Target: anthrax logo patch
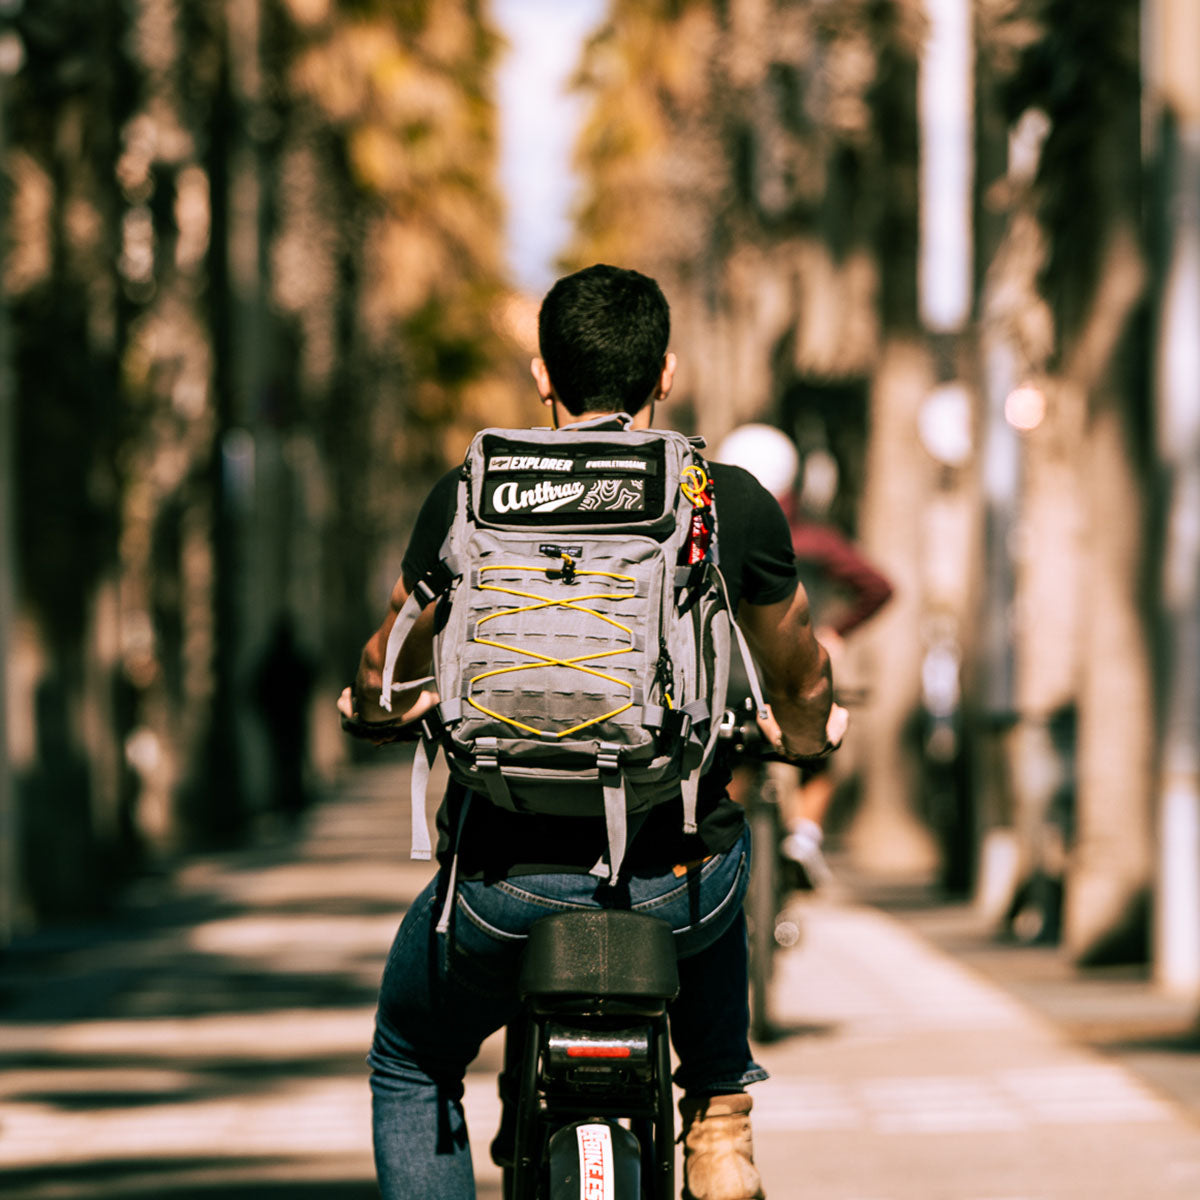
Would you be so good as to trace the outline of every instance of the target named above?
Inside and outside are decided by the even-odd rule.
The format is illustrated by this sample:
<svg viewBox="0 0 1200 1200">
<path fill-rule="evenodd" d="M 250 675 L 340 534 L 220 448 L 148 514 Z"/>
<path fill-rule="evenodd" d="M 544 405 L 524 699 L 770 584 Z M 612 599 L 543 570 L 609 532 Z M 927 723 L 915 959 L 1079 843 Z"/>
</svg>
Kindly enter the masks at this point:
<svg viewBox="0 0 1200 1200">
<path fill-rule="evenodd" d="M 586 485 L 582 482 L 555 483 L 543 481 L 531 486 L 526 486 L 514 481 L 494 485 L 490 493 L 491 506 L 497 514 L 554 511 L 582 500 L 586 491 Z"/>
<path fill-rule="evenodd" d="M 489 433 L 484 436 L 481 456 L 473 469 L 479 472 L 471 487 L 479 519 L 509 526 L 606 526 L 662 519 L 667 502 L 664 452 L 659 444 L 644 445 L 615 436 L 578 441 L 567 431 L 560 438 L 546 439 L 545 444 Z"/>
<path fill-rule="evenodd" d="M 619 478 L 566 481 L 542 480 L 535 483 L 511 480 L 489 483 L 485 489 L 485 513 L 496 516 L 552 512 L 601 513 L 639 513 L 645 511 L 645 485 L 642 479 Z"/>
</svg>

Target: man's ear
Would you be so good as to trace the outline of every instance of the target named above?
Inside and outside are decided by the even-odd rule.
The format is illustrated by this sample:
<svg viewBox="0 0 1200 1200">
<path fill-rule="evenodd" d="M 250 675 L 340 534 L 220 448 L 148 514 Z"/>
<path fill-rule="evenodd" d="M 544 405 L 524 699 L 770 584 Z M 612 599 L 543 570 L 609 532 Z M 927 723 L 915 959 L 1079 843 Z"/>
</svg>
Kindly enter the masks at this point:
<svg viewBox="0 0 1200 1200">
<path fill-rule="evenodd" d="M 550 404 L 553 392 L 551 381 L 544 361 L 539 357 L 534 357 L 530 364 L 530 369 L 539 396 L 544 404 Z"/>
<path fill-rule="evenodd" d="M 665 357 L 663 366 L 655 392 L 655 399 L 664 400 L 668 397 L 672 388 L 677 365 L 677 358 L 674 353 L 668 352 Z"/>
</svg>

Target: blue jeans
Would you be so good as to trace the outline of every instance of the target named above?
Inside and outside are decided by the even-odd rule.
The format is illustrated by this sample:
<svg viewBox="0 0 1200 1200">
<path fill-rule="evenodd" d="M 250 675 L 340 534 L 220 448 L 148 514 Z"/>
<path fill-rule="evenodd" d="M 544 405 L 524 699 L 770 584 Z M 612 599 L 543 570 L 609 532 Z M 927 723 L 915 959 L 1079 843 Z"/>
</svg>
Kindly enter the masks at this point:
<svg viewBox="0 0 1200 1200">
<path fill-rule="evenodd" d="M 589 875 L 576 874 L 519 876 L 499 882 L 463 881 L 458 884 L 450 937 L 438 937 L 435 931 L 445 879 L 445 870 L 422 893 L 405 915 L 390 952 L 382 983 L 370 1061 L 376 1167 L 383 1200 L 436 1197 L 440 1200 L 474 1200 L 474 1175 L 461 1103 L 465 1073 L 484 1039 L 513 1018 L 518 1010 L 517 976 L 527 932 L 535 920 L 558 910 L 613 906 L 612 891 Z M 669 1009 L 671 1038 L 680 1064 L 674 1081 L 687 1092 L 722 1094 L 767 1077 L 752 1059 L 748 1042 L 747 947 L 742 903 L 749 875 L 749 838 L 746 832 L 735 847 L 678 876 L 673 873 L 630 879 L 626 907 L 667 920 L 673 929 L 679 959 L 680 993 Z"/>
</svg>

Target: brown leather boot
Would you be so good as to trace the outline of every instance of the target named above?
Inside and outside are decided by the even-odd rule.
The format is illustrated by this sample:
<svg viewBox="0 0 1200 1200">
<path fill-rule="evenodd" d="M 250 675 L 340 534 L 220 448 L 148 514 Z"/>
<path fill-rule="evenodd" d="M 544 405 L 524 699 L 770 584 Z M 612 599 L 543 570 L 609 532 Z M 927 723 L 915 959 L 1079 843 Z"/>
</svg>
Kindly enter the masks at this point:
<svg viewBox="0 0 1200 1200">
<path fill-rule="evenodd" d="M 753 1149 L 749 1115 L 753 1100 L 747 1093 L 694 1099 L 685 1097 L 678 1103 L 683 1125 L 684 1159 L 684 1177 L 683 1200 L 764 1200 L 765 1196 L 760 1175 L 753 1161 Z"/>
</svg>

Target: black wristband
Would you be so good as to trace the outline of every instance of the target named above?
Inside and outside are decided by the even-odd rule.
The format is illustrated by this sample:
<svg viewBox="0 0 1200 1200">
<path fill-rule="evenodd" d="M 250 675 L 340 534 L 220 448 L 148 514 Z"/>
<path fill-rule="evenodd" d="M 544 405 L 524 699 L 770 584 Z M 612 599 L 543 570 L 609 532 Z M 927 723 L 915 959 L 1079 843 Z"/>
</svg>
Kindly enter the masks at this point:
<svg viewBox="0 0 1200 1200">
<path fill-rule="evenodd" d="M 826 760 L 840 747 L 840 743 L 833 743 L 827 739 L 823 748 L 818 753 L 794 756 L 794 761 L 801 765 L 808 763 L 818 763 Z"/>
</svg>

